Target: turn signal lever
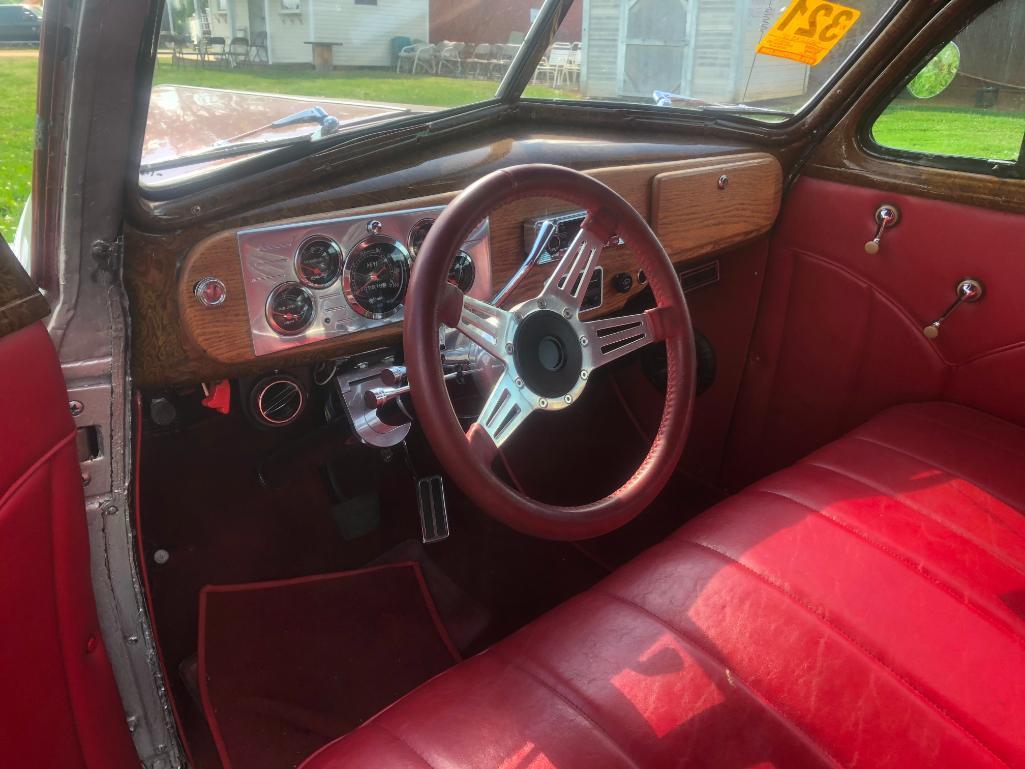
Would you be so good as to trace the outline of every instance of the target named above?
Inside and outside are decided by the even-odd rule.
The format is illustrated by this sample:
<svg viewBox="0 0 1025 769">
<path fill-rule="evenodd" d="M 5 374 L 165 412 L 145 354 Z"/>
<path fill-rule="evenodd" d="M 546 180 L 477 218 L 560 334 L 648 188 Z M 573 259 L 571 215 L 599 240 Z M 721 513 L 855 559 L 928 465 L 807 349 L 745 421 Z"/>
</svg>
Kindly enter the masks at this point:
<svg viewBox="0 0 1025 769">
<path fill-rule="evenodd" d="M 889 204 L 884 204 L 877 209 L 875 215 L 875 219 L 877 226 L 874 237 L 869 241 L 865 243 L 864 250 L 869 254 L 876 254 L 879 252 L 883 233 L 887 229 L 896 226 L 900 219 L 900 213 L 896 206 Z"/>
<path fill-rule="evenodd" d="M 979 280 L 972 278 L 965 278 L 959 282 L 955 288 L 956 297 L 952 304 L 932 323 L 923 328 L 923 334 L 930 339 L 935 339 L 939 336 L 941 324 L 963 303 L 974 303 L 980 301 L 984 295 L 984 286 Z"/>
</svg>

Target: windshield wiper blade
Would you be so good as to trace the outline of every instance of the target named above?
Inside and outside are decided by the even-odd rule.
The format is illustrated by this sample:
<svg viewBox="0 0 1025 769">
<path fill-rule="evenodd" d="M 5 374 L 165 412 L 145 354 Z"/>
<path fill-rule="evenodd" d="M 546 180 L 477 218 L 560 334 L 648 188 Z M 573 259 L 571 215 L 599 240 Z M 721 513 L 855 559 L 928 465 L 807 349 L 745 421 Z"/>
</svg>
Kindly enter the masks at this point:
<svg viewBox="0 0 1025 769">
<path fill-rule="evenodd" d="M 170 159 L 141 164 L 139 170 L 140 174 L 149 174 L 170 169 L 211 162 L 218 160 L 229 158 L 311 142 L 321 134 L 319 130 L 307 134 L 274 140 L 243 142 L 225 145 Z"/>
<path fill-rule="evenodd" d="M 697 98 L 684 96 L 674 93 L 655 90 L 653 96 L 656 106 L 678 106 L 706 112 L 712 112 L 722 114 L 759 114 L 771 116 L 793 117 L 792 112 L 743 104 L 727 104 L 712 102 Z"/>
</svg>

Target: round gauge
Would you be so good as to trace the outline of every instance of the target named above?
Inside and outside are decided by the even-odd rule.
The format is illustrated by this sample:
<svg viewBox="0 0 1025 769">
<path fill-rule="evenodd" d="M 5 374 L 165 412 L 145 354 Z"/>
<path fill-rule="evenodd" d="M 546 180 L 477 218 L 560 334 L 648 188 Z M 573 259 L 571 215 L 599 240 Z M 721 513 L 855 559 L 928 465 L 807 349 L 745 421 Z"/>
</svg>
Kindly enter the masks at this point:
<svg viewBox="0 0 1025 769">
<path fill-rule="evenodd" d="M 293 336 L 305 330 L 313 320 L 315 313 L 315 302 L 312 293 L 306 287 L 294 282 L 287 282 L 279 285 L 273 289 L 267 301 L 266 313 L 269 324 L 278 333 L 285 336 Z"/>
<path fill-rule="evenodd" d="M 435 220 L 431 218 L 422 218 L 411 229 L 407 238 L 407 242 L 410 254 L 414 259 L 418 254 L 419 250 L 426 238 L 429 231 Z"/>
<path fill-rule="evenodd" d="M 401 244 L 390 238 L 377 236 L 366 239 L 351 250 L 345 261 L 342 275 L 343 291 L 348 302 L 355 311 L 366 317 L 377 319 L 389 317 L 397 311 L 403 301 L 409 274 L 409 254 Z"/>
<path fill-rule="evenodd" d="M 324 236 L 314 235 L 302 241 L 295 256 L 295 269 L 300 282 L 313 288 L 319 289 L 327 287 L 334 283 L 340 275 L 341 269 L 342 251 L 339 245 L 332 239 Z"/>
<path fill-rule="evenodd" d="M 456 286 L 464 293 L 470 290 L 473 284 L 475 277 L 475 267 L 470 255 L 461 249 L 457 255 L 452 266 L 449 271 L 448 276 L 448 282 Z"/>
</svg>

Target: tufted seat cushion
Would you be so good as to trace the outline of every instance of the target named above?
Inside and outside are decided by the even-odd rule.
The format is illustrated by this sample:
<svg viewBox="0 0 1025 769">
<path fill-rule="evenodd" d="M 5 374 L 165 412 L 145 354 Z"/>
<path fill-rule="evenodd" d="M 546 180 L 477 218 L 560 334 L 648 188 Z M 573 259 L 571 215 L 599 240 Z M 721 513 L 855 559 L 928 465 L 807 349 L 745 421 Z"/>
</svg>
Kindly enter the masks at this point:
<svg viewBox="0 0 1025 769">
<path fill-rule="evenodd" d="M 711 509 L 601 583 L 481 654 L 438 676 L 354 731 L 323 748 L 304 764 L 304 769 L 383 768 L 593 769 L 607 767 L 1025 767 L 1025 429 L 956 405 L 933 402 L 890 409 L 852 433 Z"/>
</svg>

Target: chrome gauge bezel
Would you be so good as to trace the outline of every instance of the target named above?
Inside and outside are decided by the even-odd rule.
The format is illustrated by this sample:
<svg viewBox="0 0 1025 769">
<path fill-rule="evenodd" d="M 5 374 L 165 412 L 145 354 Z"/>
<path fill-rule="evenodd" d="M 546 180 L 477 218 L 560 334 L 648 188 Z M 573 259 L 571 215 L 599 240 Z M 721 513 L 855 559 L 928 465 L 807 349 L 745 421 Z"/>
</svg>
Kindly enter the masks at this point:
<svg viewBox="0 0 1025 769">
<path fill-rule="evenodd" d="M 408 287 L 412 259 L 407 248 L 402 242 L 395 238 L 383 235 L 372 235 L 365 238 L 351 248 L 343 263 L 341 279 L 343 295 L 351 309 L 363 317 L 375 320 L 380 320 L 392 317 L 403 308 L 405 293 Z M 353 293 L 351 283 L 351 266 L 353 261 L 369 247 L 378 244 L 386 244 L 395 247 L 403 257 L 405 261 L 400 292 L 401 298 L 394 308 L 386 312 L 375 312 L 363 307 Z"/>
<path fill-rule="evenodd" d="M 276 286 L 270 291 L 265 304 L 265 317 L 271 329 L 281 336 L 291 337 L 301 335 L 311 326 L 317 315 L 317 305 L 315 297 L 311 290 L 297 281 L 287 281 Z M 298 288 L 306 297 L 310 303 L 312 310 L 310 318 L 302 327 L 292 330 L 282 328 L 274 319 L 271 309 L 275 299 L 284 290 L 293 287 Z"/>
<path fill-rule="evenodd" d="M 428 216 L 429 217 L 423 217 L 416 221 L 414 225 L 409 230 L 406 237 L 406 245 L 411 259 L 413 260 L 417 257 L 418 249 L 414 249 L 413 244 L 413 233 L 417 231 L 422 225 L 428 225 L 428 231 L 435 222 L 437 218 Z"/>
<path fill-rule="evenodd" d="M 318 291 L 330 288 L 340 279 L 347 254 L 335 238 L 317 233 L 304 237 L 297 247 L 293 259 L 293 266 L 298 282 L 305 286 Z M 301 268 L 300 261 L 304 248 L 313 241 L 323 241 L 331 243 L 338 250 L 338 260 L 337 273 L 332 280 L 321 285 L 311 282 L 305 277 Z"/>
</svg>

